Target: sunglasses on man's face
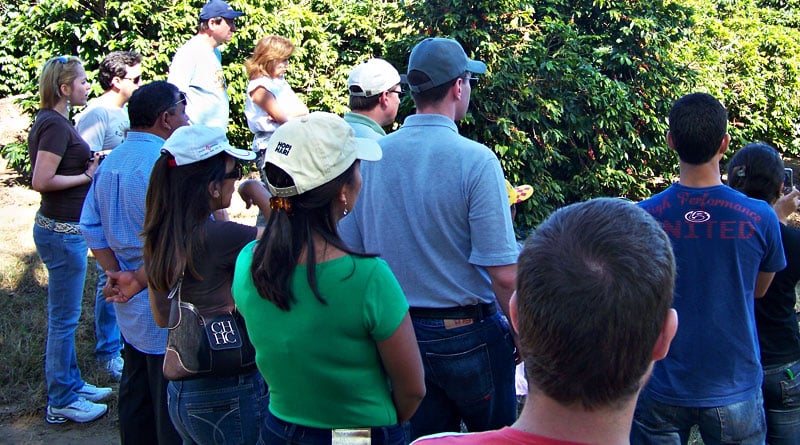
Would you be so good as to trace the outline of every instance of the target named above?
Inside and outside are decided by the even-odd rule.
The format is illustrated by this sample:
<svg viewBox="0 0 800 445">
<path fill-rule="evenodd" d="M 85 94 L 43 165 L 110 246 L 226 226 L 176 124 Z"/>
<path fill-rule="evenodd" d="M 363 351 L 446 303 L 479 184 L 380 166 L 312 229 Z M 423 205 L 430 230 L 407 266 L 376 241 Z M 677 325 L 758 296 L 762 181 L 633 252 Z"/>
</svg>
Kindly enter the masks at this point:
<svg viewBox="0 0 800 445">
<path fill-rule="evenodd" d="M 178 100 L 174 103 L 173 103 L 172 107 L 174 107 L 181 103 L 187 104 L 187 98 L 185 93 L 180 91 L 178 93 Z"/>
</svg>

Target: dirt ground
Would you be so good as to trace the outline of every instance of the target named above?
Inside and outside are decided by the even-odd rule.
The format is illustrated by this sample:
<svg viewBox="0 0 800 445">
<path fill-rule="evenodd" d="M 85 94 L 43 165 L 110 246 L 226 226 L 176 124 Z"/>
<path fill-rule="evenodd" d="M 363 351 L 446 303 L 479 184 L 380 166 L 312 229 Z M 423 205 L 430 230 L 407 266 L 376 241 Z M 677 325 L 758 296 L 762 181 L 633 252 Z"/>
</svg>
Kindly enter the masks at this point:
<svg viewBox="0 0 800 445">
<path fill-rule="evenodd" d="M 90 445 L 119 444 L 116 397 L 117 387 L 109 403 L 109 412 L 99 420 L 86 424 L 67 423 L 62 425 L 49 425 L 44 420 L 44 406 L 33 415 L 19 417 L 14 414 L 16 410 L 15 406 L 0 406 L 0 444 L 61 445 L 75 444 Z M 7 170 L 5 161 L 0 159 L 0 227 L 4 227 L 4 232 L 8 234 L 24 234 L 27 238 L 22 244 L 23 248 L 35 255 L 35 247 L 30 235 L 34 217 L 39 201 L 39 194 L 20 182 L 18 175 Z M 0 238 L 0 244 L 6 244 Z"/>
<path fill-rule="evenodd" d="M 119 443 L 118 421 L 116 397 L 118 386 L 113 384 L 114 393 L 108 403 L 110 412 L 96 421 L 85 424 L 68 423 L 60 425 L 49 425 L 44 420 L 44 406 L 34 414 L 26 416 L 15 416 L 15 406 L 0 406 L 0 444 L 61 445 L 103 445 Z M 35 246 L 30 235 L 35 213 L 39 203 L 39 194 L 22 182 L 17 174 L 6 169 L 6 162 L 0 158 L 0 227 L 4 227 L 4 235 L 0 235 L 0 254 L 8 254 L 4 250 L 3 236 L 23 236 L 27 238 L 22 244 L 23 248 L 35 256 Z M 243 201 L 234 197 L 229 212 L 232 218 L 243 223 L 254 224 L 257 211 L 253 209 L 245 210 Z"/>
<path fill-rule="evenodd" d="M 109 409 L 108 413 L 98 420 L 86 424 L 68 423 L 60 425 L 49 425 L 44 420 L 44 405 L 33 414 L 20 416 L 16 413 L 19 407 L 12 405 L 0 406 L 0 444 L 61 445 L 96 445 L 119 444 L 117 401 L 118 385 L 113 383 L 114 393 L 108 401 Z M 15 172 L 8 170 L 4 159 L 0 158 L 0 225 L 4 230 L 0 232 L 0 255 L 36 255 L 31 233 L 35 213 L 39 203 L 39 194 L 29 188 Z M 28 120 L 20 115 L 18 110 L 11 102 L 11 98 L 0 99 L 0 145 L 25 138 Z M 232 218 L 243 223 L 255 224 L 256 209 L 245 210 L 243 202 L 239 198 L 234 198 L 229 212 Z M 13 245 L 16 251 L 9 251 L 6 247 Z M 0 363 L 4 362 L 0 354 Z"/>
</svg>

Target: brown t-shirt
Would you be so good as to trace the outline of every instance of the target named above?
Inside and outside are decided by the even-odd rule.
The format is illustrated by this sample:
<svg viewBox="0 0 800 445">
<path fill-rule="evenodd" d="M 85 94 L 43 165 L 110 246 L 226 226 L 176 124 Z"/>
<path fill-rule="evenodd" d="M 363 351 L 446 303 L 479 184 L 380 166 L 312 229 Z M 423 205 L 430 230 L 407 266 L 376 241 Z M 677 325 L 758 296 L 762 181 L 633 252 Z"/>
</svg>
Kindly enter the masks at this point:
<svg viewBox="0 0 800 445">
<path fill-rule="evenodd" d="M 28 141 L 28 151 L 30 156 L 32 168 L 35 168 L 37 154 L 40 150 L 54 153 L 62 158 L 56 170 L 56 175 L 79 175 L 85 173 L 87 166 L 87 161 L 91 156 L 91 151 L 88 144 L 84 141 L 71 123 L 62 115 L 56 111 L 49 109 L 42 109 L 38 113 L 29 134 Z M 41 193 L 41 202 L 39 211 L 43 216 L 61 221 L 74 222 L 79 222 L 84 199 L 90 187 L 89 182 L 78 186 L 66 189 Z"/>
<path fill-rule="evenodd" d="M 184 279 L 181 290 L 181 300 L 195 305 L 204 316 L 229 311 L 234 305 L 231 289 L 235 263 L 239 253 L 244 246 L 255 239 L 257 234 L 257 228 L 228 221 L 215 221 L 209 220 L 205 225 L 206 234 L 205 239 L 205 251 L 195 259 L 195 266 L 198 272 L 203 279 L 199 281 L 187 270 L 184 275 Z"/>
</svg>

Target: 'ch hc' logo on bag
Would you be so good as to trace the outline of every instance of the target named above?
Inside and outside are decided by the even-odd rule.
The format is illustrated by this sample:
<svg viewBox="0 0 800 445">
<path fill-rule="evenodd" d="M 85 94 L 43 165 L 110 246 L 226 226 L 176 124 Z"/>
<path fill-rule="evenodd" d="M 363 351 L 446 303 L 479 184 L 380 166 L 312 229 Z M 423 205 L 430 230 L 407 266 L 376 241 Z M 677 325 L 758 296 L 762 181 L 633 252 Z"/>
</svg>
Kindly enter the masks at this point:
<svg viewBox="0 0 800 445">
<path fill-rule="evenodd" d="M 232 320 L 224 320 L 222 321 L 216 321 L 212 323 L 210 327 L 213 334 L 213 340 L 216 346 L 231 346 L 239 342 L 239 337 L 234 329 L 232 325 Z"/>
</svg>

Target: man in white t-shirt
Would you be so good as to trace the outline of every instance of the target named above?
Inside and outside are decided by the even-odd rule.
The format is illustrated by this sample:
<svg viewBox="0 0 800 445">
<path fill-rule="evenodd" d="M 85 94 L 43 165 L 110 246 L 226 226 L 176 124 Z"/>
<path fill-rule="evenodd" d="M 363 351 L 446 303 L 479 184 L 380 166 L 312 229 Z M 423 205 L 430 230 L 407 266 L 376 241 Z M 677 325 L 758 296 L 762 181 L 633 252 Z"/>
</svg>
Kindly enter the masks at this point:
<svg viewBox="0 0 800 445">
<path fill-rule="evenodd" d="M 130 125 L 126 106 L 133 92 L 137 90 L 141 82 L 142 72 L 140 55 L 130 51 L 115 51 L 108 54 L 101 62 L 98 73 L 98 80 L 104 91 L 102 95 L 88 102 L 86 108 L 75 117 L 77 130 L 90 147 L 93 152 L 108 151 L 121 144 Z M 95 356 L 102 369 L 116 381 L 120 380 L 124 363 L 121 355 L 122 343 L 113 304 L 107 302 L 101 291 L 106 283 L 105 273 L 98 264 L 98 279 L 94 312 L 96 341 Z"/>
<path fill-rule="evenodd" d="M 125 107 L 132 94 L 140 86 L 142 74 L 141 56 L 135 52 L 127 51 L 115 51 L 108 54 L 101 62 L 98 73 L 98 80 L 104 91 L 102 95 L 89 101 L 86 107 L 75 117 L 77 130 L 94 152 L 112 149 L 123 142 L 125 133 L 129 126 L 128 114 Z"/>
<path fill-rule="evenodd" d="M 229 114 L 229 104 L 219 46 L 230 41 L 236 28 L 235 19 L 245 14 L 233 9 L 223 0 L 211 0 L 201 8 L 197 33 L 175 53 L 167 79 L 187 95 L 187 114 L 193 124 L 212 126 L 227 129 Z"/>
</svg>

